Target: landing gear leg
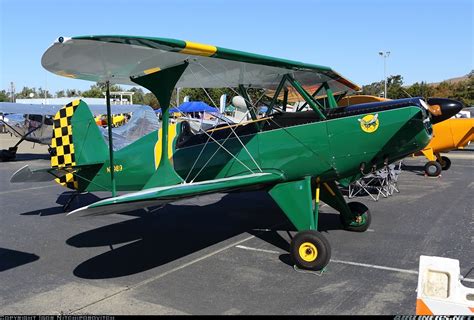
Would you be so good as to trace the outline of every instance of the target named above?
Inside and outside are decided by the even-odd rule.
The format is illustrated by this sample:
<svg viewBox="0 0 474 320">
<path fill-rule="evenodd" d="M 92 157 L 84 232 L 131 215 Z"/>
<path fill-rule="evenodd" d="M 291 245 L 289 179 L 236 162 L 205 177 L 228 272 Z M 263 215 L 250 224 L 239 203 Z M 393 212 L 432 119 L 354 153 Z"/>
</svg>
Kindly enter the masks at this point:
<svg viewBox="0 0 474 320">
<path fill-rule="evenodd" d="M 329 263 L 331 255 L 331 248 L 329 243 L 325 237 L 317 230 L 319 202 L 319 197 L 313 209 L 313 205 L 311 191 L 311 177 L 306 177 L 305 179 L 297 181 L 278 184 L 271 189 L 269 193 L 283 211 L 299 232 L 295 236 L 292 240 L 290 246 L 290 254 L 294 261 L 297 267 L 305 269 L 316 270 L 321 270 Z"/>
<path fill-rule="evenodd" d="M 345 199 L 334 181 L 322 183 L 321 192 L 321 200 L 336 210 L 340 212 L 340 221 L 345 230 L 360 232 L 366 231 L 369 227 L 371 222 L 371 215 L 369 209 L 363 204 L 359 202 L 354 202 L 346 203 Z"/>
<path fill-rule="evenodd" d="M 4 162 L 9 161 L 15 160 L 18 147 L 30 134 L 40 128 L 41 126 L 31 130 L 22 137 L 13 147 L 9 147 L 7 151 L 7 149 L 0 150 L 0 161 Z"/>
</svg>

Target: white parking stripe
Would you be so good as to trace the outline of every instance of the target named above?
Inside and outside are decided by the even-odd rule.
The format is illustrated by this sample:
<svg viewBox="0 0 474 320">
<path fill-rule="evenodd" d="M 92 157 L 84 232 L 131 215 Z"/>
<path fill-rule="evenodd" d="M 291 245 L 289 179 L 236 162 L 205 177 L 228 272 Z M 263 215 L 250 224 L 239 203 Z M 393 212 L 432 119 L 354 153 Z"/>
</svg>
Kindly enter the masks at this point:
<svg viewBox="0 0 474 320">
<path fill-rule="evenodd" d="M 405 269 L 389 267 L 376 265 L 372 264 L 368 264 L 355 262 L 339 260 L 335 259 L 331 259 L 330 262 L 350 265 L 370 268 L 389 271 L 390 271 L 413 274 L 418 274 L 418 271 L 414 270 Z M 269 250 L 260 249 L 238 245 L 236 247 L 241 249 L 253 251 L 258 251 L 262 252 L 278 254 L 282 254 L 282 252 L 280 252 Z M 467 282 L 473 282 L 474 284 L 474 279 L 469 278 L 465 278 L 461 280 Z"/>
<path fill-rule="evenodd" d="M 396 268 L 381 266 L 370 264 L 361 263 L 332 259 L 331 258 L 330 262 L 345 264 L 350 265 L 365 267 L 390 271 L 394 271 L 398 272 L 414 274 L 418 274 L 418 271 L 405 269 Z"/>
<path fill-rule="evenodd" d="M 253 251 L 256 251 L 270 253 L 279 254 L 280 252 L 269 250 L 260 249 L 248 247 L 240 245 L 237 245 L 236 247 L 241 249 Z"/>
</svg>

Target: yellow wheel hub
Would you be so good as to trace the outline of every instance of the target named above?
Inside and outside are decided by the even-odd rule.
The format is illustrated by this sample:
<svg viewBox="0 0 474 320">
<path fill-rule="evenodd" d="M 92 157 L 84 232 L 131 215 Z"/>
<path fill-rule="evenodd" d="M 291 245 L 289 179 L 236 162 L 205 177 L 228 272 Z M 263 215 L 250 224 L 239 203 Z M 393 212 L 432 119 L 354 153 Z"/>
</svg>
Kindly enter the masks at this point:
<svg viewBox="0 0 474 320">
<path fill-rule="evenodd" d="M 301 244 L 299 248 L 299 254 L 302 259 L 307 262 L 312 262 L 316 259 L 318 255 L 318 251 L 315 245 L 309 242 L 304 242 L 306 243 Z"/>
</svg>

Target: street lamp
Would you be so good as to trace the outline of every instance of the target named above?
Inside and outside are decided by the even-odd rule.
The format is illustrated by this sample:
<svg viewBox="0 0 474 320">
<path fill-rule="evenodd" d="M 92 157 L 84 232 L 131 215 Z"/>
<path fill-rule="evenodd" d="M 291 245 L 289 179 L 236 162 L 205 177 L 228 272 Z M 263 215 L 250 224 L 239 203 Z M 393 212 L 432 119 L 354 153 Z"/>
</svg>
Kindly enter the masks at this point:
<svg viewBox="0 0 474 320">
<path fill-rule="evenodd" d="M 387 98 L 387 85 L 386 68 L 386 57 L 387 59 L 390 54 L 390 51 L 386 51 L 386 52 L 381 51 L 380 50 L 379 55 L 384 58 L 384 83 L 385 81 L 384 90 L 384 98 Z"/>
</svg>

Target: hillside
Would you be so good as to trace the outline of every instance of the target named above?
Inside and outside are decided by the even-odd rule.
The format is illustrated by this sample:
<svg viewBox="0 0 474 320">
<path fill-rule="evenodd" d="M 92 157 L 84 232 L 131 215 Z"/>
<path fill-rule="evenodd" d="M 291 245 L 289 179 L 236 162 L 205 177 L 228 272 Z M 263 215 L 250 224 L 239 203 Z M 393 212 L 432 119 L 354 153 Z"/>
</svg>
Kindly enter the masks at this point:
<svg viewBox="0 0 474 320">
<path fill-rule="evenodd" d="M 455 84 L 461 82 L 466 81 L 469 79 L 469 75 L 473 74 L 472 73 L 472 72 L 463 76 L 447 79 L 439 82 L 429 83 L 427 84 L 430 85 L 434 85 L 432 86 L 438 85 L 442 82 L 446 82 L 451 84 Z"/>
</svg>

